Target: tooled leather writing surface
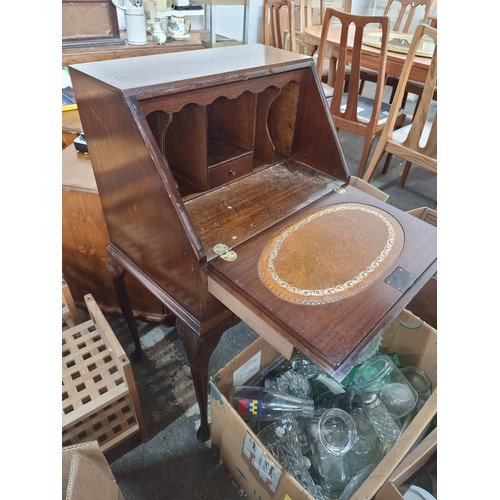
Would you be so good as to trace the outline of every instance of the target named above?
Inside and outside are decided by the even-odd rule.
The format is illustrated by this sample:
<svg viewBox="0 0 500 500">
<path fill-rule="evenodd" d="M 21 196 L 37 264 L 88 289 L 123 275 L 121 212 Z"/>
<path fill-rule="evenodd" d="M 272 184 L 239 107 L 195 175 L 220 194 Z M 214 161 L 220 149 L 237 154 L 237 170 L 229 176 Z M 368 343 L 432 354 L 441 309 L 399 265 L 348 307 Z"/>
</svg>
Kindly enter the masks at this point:
<svg viewBox="0 0 500 500">
<path fill-rule="evenodd" d="M 267 288 L 279 297 L 290 302 L 311 305 L 336 301 L 354 295 L 378 279 L 397 259 L 403 247 L 404 235 L 401 227 L 395 218 L 386 212 L 367 205 L 350 203 L 327 206 L 307 213 L 278 232 L 267 244 L 261 254 L 258 264 L 259 277 Z"/>
</svg>

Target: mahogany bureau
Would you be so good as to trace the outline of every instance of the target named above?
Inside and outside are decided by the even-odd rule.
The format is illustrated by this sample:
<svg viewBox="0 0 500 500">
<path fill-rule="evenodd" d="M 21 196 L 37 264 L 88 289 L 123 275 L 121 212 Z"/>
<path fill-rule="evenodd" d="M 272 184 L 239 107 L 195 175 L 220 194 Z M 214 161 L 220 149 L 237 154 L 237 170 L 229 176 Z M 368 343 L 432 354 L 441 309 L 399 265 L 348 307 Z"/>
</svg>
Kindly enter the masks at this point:
<svg viewBox="0 0 500 500">
<path fill-rule="evenodd" d="M 210 435 L 207 412 L 209 358 L 225 330 L 241 319 L 289 358 L 296 348 L 335 376 L 344 375 L 437 270 L 436 228 L 384 202 L 357 187 L 349 173 L 312 58 L 257 44 L 73 65 L 70 70 L 110 239 L 108 265 L 118 299 L 135 341 L 137 358 L 141 348 L 124 281 L 125 272 L 134 276 L 176 316 L 176 326 L 188 356 L 201 414 L 198 438 L 203 441 Z"/>
</svg>

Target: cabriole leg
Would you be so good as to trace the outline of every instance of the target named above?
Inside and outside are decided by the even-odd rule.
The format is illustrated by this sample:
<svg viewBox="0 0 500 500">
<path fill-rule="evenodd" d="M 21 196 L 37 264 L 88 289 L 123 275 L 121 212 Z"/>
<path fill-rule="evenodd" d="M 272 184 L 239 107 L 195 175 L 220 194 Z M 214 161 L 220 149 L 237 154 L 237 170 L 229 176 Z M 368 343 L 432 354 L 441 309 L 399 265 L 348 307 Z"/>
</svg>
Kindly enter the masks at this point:
<svg viewBox="0 0 500 500">
<path fill-rule="evenodd" d="M 130 356 L 133 361 L 140 359 L 142 352 L 142 348 L 140 343 L 138 330 L 136 322 L 130 302 L 125 283 L 125 276 L 126 270 L 117 264 L 115 260 L 109 255 L 107 260 L 108 270 L 113 282 L 113 288 L 121 310 L 133 339 L 135 349 Z"/>
<path fill-rule="evenodd" d="M 204 442 L 208 440 L 210 436 L 210 428 L 208 422 L 208 368 L 210 357 L 225 331 L 240 320 L 234 316 L 229 316 L 226 320 L 218 324 L 201 336 L 177 317 L 176 324 L 177 330 L 187 354 L 189 362 L 199 408 L 201 424 L 197 432 L 197 437 L 199 441 Z"/>
</svg>

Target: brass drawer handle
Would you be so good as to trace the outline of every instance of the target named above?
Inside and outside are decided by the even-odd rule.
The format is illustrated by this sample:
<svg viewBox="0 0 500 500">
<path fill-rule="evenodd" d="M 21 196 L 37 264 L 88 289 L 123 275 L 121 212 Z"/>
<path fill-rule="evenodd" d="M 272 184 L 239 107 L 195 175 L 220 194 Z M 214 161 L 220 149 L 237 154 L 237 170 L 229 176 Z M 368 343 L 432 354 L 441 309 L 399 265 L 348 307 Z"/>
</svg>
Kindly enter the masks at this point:
<svg viewBox="0 0 500 500">
<path fill-rule="evenodd" d="M 228 169 L 230 170 L 227 170 L 227 174 L 230 176 L 235 176 L 237 174 L 236 170 L 232 169 Z"/>
</svg>

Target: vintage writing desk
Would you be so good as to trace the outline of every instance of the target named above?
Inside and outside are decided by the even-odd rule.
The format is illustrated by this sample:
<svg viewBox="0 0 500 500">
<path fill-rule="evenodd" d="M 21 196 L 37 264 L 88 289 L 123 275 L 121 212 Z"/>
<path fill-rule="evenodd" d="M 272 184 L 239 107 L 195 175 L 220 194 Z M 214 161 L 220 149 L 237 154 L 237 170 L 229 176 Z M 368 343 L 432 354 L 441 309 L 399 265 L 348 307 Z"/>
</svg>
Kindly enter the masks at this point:
<svg viewBox="0 0 500 500">
<path fill-rule="evenodd" d="M 208 361 L 223 332 L 241 318 L 288 357 L 296 347 L 330 372 L 346 373 L 358 357 L 409 302 L 436 270 L 436 228 L 387 204 L 352 185 L 312 58 L 256 44 L 75 65 L 70 70 L 109 234 L 109 268 L 119 300 L 140 354 L 140 344 L 123 281 L 128 271 L 163 302 L 176 316 L 177 329 L 188 355 L 201 414 L 198 438 L 205 441 L 210 435 L 207 417 Z"/>
</svg>

